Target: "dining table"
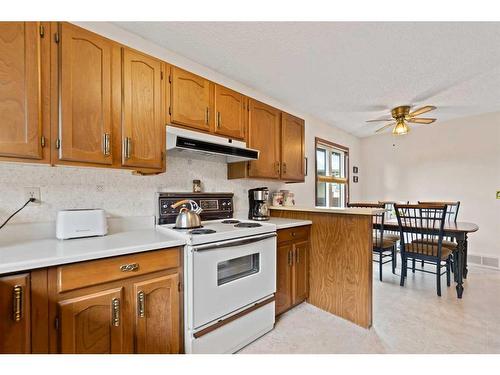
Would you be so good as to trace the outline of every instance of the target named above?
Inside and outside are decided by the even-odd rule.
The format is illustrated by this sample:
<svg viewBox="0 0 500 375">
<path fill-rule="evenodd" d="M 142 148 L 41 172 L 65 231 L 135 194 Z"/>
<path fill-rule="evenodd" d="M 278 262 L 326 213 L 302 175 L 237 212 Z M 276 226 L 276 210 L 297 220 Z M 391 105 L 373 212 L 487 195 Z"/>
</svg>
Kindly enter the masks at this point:
<svg viewBox="0 0 500 375">
<path fill-rule="evenodd" d="M 479 230 L 479 226 L 477 224 L 468 222 L 452 222 L 448 221 L 444 223 L 443 236 L 455 238 L 457 245 L 457 249 L 452 253 L 453 260 L 454 280 L 456 283 L 457 298 L 462 298 L 464 288 L 463 283 L 467 276 L 468 270 L 467 263 L 468 241 L 468 235 Z M 400 229 L 397 219 L 389 219 L 383 223 L 384 231 L 394 231 L 399 233 Z M 430 230 L 429 234 L 434 235 L 439 235 L 440 228 L 435 228 L 434 230 Z M 403 232 L 406 230 L 403 226 Z M 374 224 L 376 227 L 378 224 Z"/>
</svg>

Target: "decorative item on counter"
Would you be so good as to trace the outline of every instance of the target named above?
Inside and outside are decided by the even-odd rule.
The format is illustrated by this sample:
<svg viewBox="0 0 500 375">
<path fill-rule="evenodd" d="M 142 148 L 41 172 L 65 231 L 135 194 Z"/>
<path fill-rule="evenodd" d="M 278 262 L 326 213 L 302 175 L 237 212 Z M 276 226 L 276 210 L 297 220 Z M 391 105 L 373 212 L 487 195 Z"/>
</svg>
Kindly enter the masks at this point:
<svg viewBox="0 0 500 375">
<path fill-rule="evenodd" d="M 282 206 L 283 204 L 283 193 L 281 192 L 274 192 L 272 196 L 272 205 L 275 206 Z"/>
<path fill-rule="evenodd" d="M 194 180 L 193 181 L 193 192 L 196 193 L 200 192 L 202 191 L 201 184 L 201 180 L 196 179 Z"/>
<path fill-rule="evenodd" d="M 295 194 L 287 190 L 285 191 L 283 191 L 283 205 L 286 206 L 294 206 L 295 204 L 294 195 Z"/>
</svg>

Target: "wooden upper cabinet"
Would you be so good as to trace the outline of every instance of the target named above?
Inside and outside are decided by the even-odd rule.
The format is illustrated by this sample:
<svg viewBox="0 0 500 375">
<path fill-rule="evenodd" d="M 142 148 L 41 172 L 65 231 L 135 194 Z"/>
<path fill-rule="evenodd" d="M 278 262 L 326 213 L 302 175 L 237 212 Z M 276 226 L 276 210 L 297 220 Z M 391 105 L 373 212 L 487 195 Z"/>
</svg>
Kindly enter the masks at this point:
<svg viewBox="0 0 500 375">
<path fill-rule="evenodd" d="M 251 177 L 280 179 L 280 144 L 281 112 L 277 109 L 263 103 L 250 99 L 249 101 L 250 115 L 249 120 L 248 145 L 250 148 L 259 150 L 260 152 L 258 160 L 250 162 L 248 174 Z"/>
<path fill-rule="evenodd" d="M 36 159 L 42 159 L 42 133 L 41 60 L 41 24 L 37 22 L 0 22 L 0 153 L 0 157 L 10 157 Z"/>
<path fill-rule="evenodd" d="M 31 293 L 30 288 L 30 275 L 26 273 L 24 274 L 0 277 L 0 354 L 22 354 L 31 352 L 31 329 L 30 308 L 31 310 L 30 297 Z"/>
<path fill-rule="evenodd" d="M 135 353 L 144 354 L 178 354 L 180 350 L 180 320 L 179 291 L 178 287 L 179 281 L 179 274 L 176 273 L 168 275 L 162 276 L 134 283 L 133 287 L 135 300 Z"/>
<path fill-rule="evenodd" d="M 213 84 L 209 81 L 199 76 L 176 67 L 172 67 L 171 90 L 171 123 L 209 132 L 212 129 L 213 121 L 212 89 Z"/>
<path fill-rule="evenodd" d="M 304 181 L 305 175 L 304 167 L 305 157 L 305 129 L 304 120 L 286 113 L 282 113 L 281 132 L 281 178 L 286 181 Z"/>
<path fill-rule="evenodd" d="M 116 43 L 85 30 L 67 23 L 60 23 L 59 28 L 59 98 L 60 108 L 59 131 L 60 146 L 59 151 L 59 159 L 67 161 L 102 164 L 112 164 L 111 150 L 112 128 L 112 83 L 113 69 L 119 68 L 118 61 L 112 58 L 114 48 L 119 48 Z"/>
<path fill-rule="evenodd" d="M 84 294 L 78 297 L 60 301 L 58 305 L 60 323 L 60 333 L 59 352 L 66 354 L 112 354 L 124 352 L 124 337 L 123 328 L 125 323 L 123 319 L 123 291 L 121 287 L 92 293 Z"/>
<path fill-rule="evenodd" d="M 122 162 L 124 166 L 139 168 L 163 169 L 164 165 L 165 141 L 165 133 L 166 129 L 164 108 L 165 84 L 164 74 L 165 64 L 161 61 L 136 51 L 123 47 L 123 113 L 122 122 L 123 156 Z"/>
<path fill-rule="evenodd" d="M 215 110 L 216 114 L 215 125 L 215 133 L 219 135 L 226 136 L 230 138 L 241 139 L 245 139 L 245 128 L 246 124 L 245 117 L 248 116 L 247 107 L 247 98 L 243 95 L 239 93 L 222 86 L 215 84 Z"/>
</svg>

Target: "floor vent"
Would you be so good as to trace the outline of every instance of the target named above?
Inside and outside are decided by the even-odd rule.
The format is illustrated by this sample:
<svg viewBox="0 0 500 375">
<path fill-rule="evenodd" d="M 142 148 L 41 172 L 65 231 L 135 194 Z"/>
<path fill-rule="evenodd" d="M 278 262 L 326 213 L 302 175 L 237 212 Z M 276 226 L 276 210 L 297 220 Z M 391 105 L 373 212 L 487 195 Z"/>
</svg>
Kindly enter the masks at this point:
<svg viewBox="0 0 500 375">
<path fill-rule="evenodd" d="M 468 263 L 480 265 L 493 268 L 500 268 L 500 263 L 499 258 L 493 257 L 484 256 L 476 255 L 469 254 L 467 258 L 468 262 Z"/>
</svg>

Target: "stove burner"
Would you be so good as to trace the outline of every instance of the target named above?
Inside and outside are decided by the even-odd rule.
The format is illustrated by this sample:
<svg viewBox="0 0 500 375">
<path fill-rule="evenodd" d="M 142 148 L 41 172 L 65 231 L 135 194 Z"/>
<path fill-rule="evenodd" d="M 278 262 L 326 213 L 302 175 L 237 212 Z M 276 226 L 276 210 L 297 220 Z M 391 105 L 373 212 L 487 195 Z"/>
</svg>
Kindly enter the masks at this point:
<svg viewBox="0 0 500 375">
<path fill-rule="evenodd" d="M 250 228 L 261 227 L 262 225 L 258 223 L 244 222 L 242 223 L 236 224 L 235 227 L 242 228 Z"/>
<path fill-rule="evenodd" d="M 190 230 L 194 229 L 203 228 L 202 224 L 201 226 L 188 228 L 184 228 L 174 227 L 176 226 L 172 227 L 172 229 L 179 230 Z"/>
<path fill-rule="evenodd" d="M 229 220 L 224 220 L 220 223 L 227 224 L 237 224 L 241 222 L 239 220 L 231 219 L 227 219 Z"/>
<path fill-rule="evenodd" d="M 195 229 L 188 232 L 191 234 L 197 235 L 200 234 L 209 234 L 216 233 L 216 231 L 212 229 Z"/>
</svg>

